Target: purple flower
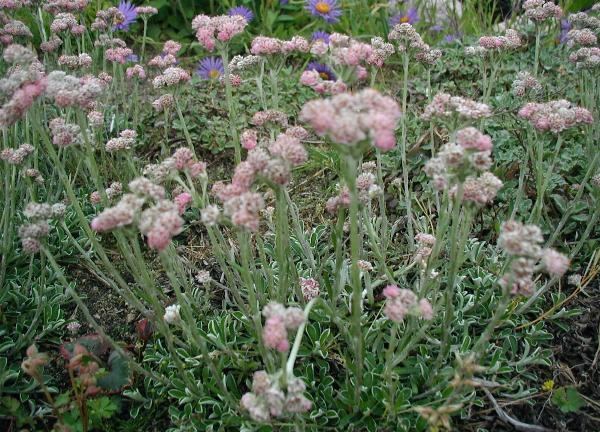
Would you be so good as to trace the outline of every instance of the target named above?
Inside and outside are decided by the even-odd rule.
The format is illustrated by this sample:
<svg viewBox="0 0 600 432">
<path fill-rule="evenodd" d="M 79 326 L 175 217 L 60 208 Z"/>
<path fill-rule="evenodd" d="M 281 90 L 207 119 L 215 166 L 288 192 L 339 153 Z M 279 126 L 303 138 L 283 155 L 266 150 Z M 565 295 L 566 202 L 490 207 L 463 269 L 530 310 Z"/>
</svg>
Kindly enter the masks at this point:
<svg viewBox="0 0 600 432">
<path fill-rule="evenodd" d="M 134 54 L 130 54 L 130 55 L 126 57 L 126 61 L 131 63 L 135 63 L 139 62 L 139 58 L 138 55 Z"/>
<path fill-rule="evenodd" d="M 244 6 L 238 6 L 233 8 L 232 8 L 226 13 L 230 16 L 242 16 L 248 23 L 252 21 L 254 18 L 254 13 L 248 8 Z"/>
<path fill-rule="evenodd" d="M 306 70 L 314 70 L 318 72 L 320 76 L 323 80 L 336 81 L 336 76 L 330 67 L 325 64 L 320 63 L 312 61 L 307 65 Z"/>
<path fill-rule="evenodd" d="M 395 26 L 395 25 L 404 23 L 413 24 L 419 21 L 419 17 L 418 12 L 416 8 L 409 8 L 406 13 L 400 12 L 396 14 L 390 18 L 389 23 L 391 26 Z"/>
<path fill-rule="evenodd" d="M 124 22 L 120 23 L 115 26 L 115 30 L 121 30 L 128 31 L 130 25 L 136 21 L 137 17 L 136 6 L 131 3 L 130 1 L 126 0 L 121 0 L 118 6 L 119 11 L 124 15 Z"/>
<path fill-rule="evenodd" d="M 323 18 L 326 22 L 331 23 L 337 23 L 342 12 L 338 4 L 337 0 L 306 0 L 306 9 L 314 16 Z"/>
<path fill-rule="evenodd" d="M 314 41 L 322 41 L 326 44 L 329 44 L 330 35 L 327 32 L 323 31 L 315 31 L 312 35 L 311 39 Z"/>
<path fill-rule="evenodd" d="M 442 39 L 447 43 L 451 43 L 460 39 L 461 34 L 448 34 Z"/>
<path fill-rule="evenodd" d="M 568 19 L 564 19 L 562 20 L 561 21 L 561 31 L 559 37 L 559 43 L 563 44 L 567 42 L 568 40 L 568 32 L 571 30 L 572 26 Z"/>
<path fill-rule="evenodd" d="M 279 3 L 281 5 L 287 5 L 289 2 L 289 0 L 280 0 Z"/>
<path fill-rule="evenodd" d="M 223 62 L 221 58 L 212 56 L 213 57 L 206 57 L 199 62 L 196 72 L 200 77 L 206 80 L 215 80 L 219 78 L 224 72 L 224 67 Z"/>
<path fill-rule="evenodd" d="M 439 32 L 443 31 L 443 26 L 442 26 L 438 24 L 430 27 L 430 31 L 435 32 Z"/>
</svg>

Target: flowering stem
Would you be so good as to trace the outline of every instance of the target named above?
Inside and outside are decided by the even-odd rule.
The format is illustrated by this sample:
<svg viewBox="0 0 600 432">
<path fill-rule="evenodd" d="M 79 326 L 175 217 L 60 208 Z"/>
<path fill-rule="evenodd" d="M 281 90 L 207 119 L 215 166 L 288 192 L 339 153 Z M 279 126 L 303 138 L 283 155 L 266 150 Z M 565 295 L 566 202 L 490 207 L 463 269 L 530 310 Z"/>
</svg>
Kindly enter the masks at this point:
<svg viewBox="0 0 600 432">
<path fill-rule="evenodd" d="M 226 93 L 226 101 L 228 112 L 230 131 L 234 146 L 235 156 L 235 162 L 237 166 L 241 161 L 241 145 L 236 125 L 237 117 L 237 113 L 236 106 L 233 100 L 230 75 L 228 47 L 226 45 L 220 52 L 222 58 L 224 70 L 224 78 Z"/>
<path fill-rule="evenodd" d="M 147 27 L 148 19 L 145 15 L 143 18 L 143 35 L 141 52 L 140 59 L 140 63 L 143 64 L 144 60 L 147 35 Z"/>
<path fill-rule="evenodd" d="M 175 104 L 177 113 L 180 121 L 181 122 L 184 133 L 188 146 L 194 155 L 195 158 L 197 156 L 196 155 L 190 134 L 182 111 L 181 108 L 179 100 L 178 95 L 174 95 Z"/>
<path fill-rule="evenodd" d="M 536 37 L 535 46 L 534 67 L 534 74 L 533 72 L 534 77 L 538 78 L 539 60 L 540 55 L 541 33 L 541 29 L 539 24 L 536 24 Z"/>
<path fill-rule="evenodd" d="M 289 231 L 287 202 L 284 189 L 283 187 L 277 188 L 276 209 L 277 217 L 276 230 L 276 258 L 278 263 L 279 271 L 278 298 L 281 303 L 285 303 L 289 292 L 289 263 L 288 259 L 289 243 Z"/>
<path fill-rule="evenodd" d="M 273 67 L 269 72 L 270 81 L 271 85 L 272 97 L 272 103 L 273 109 L 277 110 L 278 108 L 279 102 L 279 98 L 278 79 L 277 72 Z"/>
<path fill-rule="evenodd" d="M 460 254 L 461 256 L 465 245 L 459 241 L 458 234 L 461 225 L 460 220 L 463 194 L 464 192 L 463 183 L 459 183 L 457 193 L 452 208 L 452 212 L 449 243 L 450 247 L 449 256 L 451 260 L 444 300 L 445 309 L 444 314 L 444 323 L 442 328 L 443 334 L 442 342 L 438 362 L 446 356 L 450 347 L 450 330 L 452 321 L 454 317 L 454 309 L 453 305 L 455 284 L 456 277 L 461 261 Z M 466 225 L 466 220 L 461 221 Z"/>
<path fill-rule="evenodd" d="M 296 333 L 296 336 L 292 348 L 288 357 L 285 370 L 285 374 L 289 377 L 293 376 L 293 369 L 296 358 L 300 347 L 307 321 L 308 321 L 309 315 L 312 308 L 316 303 L 319 299 L 318 297 L 313 299 L 305 306 L 304 313 L 305 319 L 300 325 Z"/>
<path fill-rule="evenodd" d="M 389 391 L 388 400 L 388 411 L 393 414 L 394 410 L 394 406 L 395 392 L 396 387 L 393 385 L 392 370 L 392 365 L 393 355 L 395 351 L 398 344 L 398 339 L 397 335 L 398 331 L 398 323 L 392 321 L 392 327 L 389 342 L 388 348 L 386 352 L 386 359 L 384 373 L 384 378 Z"/>
<path fill-rule="evenodd" d="M 356 344 L 356 366 L 355 400 L 357 404 L 354 408 L 358 409 L 358 403 L 360 400 L 360 395 L 362 383 L 364 337 L 361 326 L 362 308 L 362 290 L 358 265 L 360 250 L 360 242 L 358 228 L 358 221 L 359 217 L 358 213 L 359 199 L 356 185 L 357 167 L 357 162 L 351 155 L 347 155 L 345 159 L 345 178 L 351 197 L 349 212 L 350 224 L 350 247 L 351 261 L 350 278 L 352 289 L 352 334 Z"/>
<path fill-rule="evenodd" d="M 407 107 L 408 85 L 409 59 L 408 54 L 403 55 L 403 79 L 402 102 L 402 111 L 401 124 L 402 128 L 401 149 L 401 163 L 403 178 L 404 194 L 405 204 L 407 215 L 407 224 L 409 244 L 412 250 L 414 244 L 414 232 L 413 228 L 411 195 L 410 193 L 408 176 L 407 151 L 407 124 L 406 115 Z"/>
</svg>

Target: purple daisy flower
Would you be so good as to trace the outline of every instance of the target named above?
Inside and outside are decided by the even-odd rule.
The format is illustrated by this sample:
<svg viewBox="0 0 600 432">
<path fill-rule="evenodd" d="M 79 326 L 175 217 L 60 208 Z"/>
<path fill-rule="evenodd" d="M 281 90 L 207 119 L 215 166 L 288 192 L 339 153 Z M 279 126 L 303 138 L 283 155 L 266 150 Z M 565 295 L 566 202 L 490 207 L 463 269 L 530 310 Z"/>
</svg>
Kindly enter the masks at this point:
<svg viewBox="0 0 600 432">
<path fill-rule="evenodd" d="M 313 32 L 312 37 L 311 36 L 312 41 L 321 41 L 325 43 L 325 44 L 329 44 L 330 34 L 324 31 L 317 31 Z"/>
<path fill-rule="evenodd" d="M 228 10 L 227 14 L 230 16 L 234 16 L 238 15 L 243 17 L 248 23 L 252 21 L 254 18 L 254 13 L 248 8 L 244 6 L 238 6 Z"/>
<path fill-rule="evenodd" d="M 137 17 L 136 6 L 131 3 L 130 1 L 126 0 L 121 0 L 118 6 L 119 11 L 124 15 L 124 22 L 120 23 L 115 26 L 115 30 L 121 30 L 128 31 L 130 25 L 136 21 Z"/>
<path fill-rule="evenodd" d="M 222 76 L 224 72 L 224 67 L 222 59 L 223 58 L 211 56 L 213 57 L 206 57 L 199 62 L 196 72 L 200 77 L 206 80 L 215 80 Z"/>
<path fill-rule="evenodd" d="M 404 23 L 413 24 L 419 21 L 419 17 L 417 9 L 411 7 L 405 12 L 400 12 L 396 14 L 390 18 L 389 23 L 391 26 L 395 26 L 395 25 Z"/>
<path fill-rule="evenodd" d="M 323 80 L 336 81 L 336 75 L 330 67 L 325 64 L 313 61 L 307 65 L 306 70 L 314 70 L 318 72 L 320 76 Z"/>
<path fill-rule="evenodd" d="M 342 14 L 342 12 L 338 4 L 337 0 L 306 0 L 306 9 L 314 16 L 320 17 L 324 19 L 327 23 L 337 23 L 339 19 Z"/>
<path fill-rule="evenodd" d="M 561 21 L 561 31 L 559 37 L 559 43 L 563 44 L 567 42 L 568 40 L 568 32 L 571 30 L 572 26 L 568 19 L 564 19 L 562 20 Z"/>
<path fill-rule="evenodd" d="M 460 39 L 461 34 L 448 34 L 442 39 L 447 43 L 452 43 Z"/>
<path fill-rule="evenodd" d="M 134 54 L 130 54 L 130 55 L 126 57 L 126 61 L 131 63 L 135 63 L 139 62 L 139 58 L 138 55 Z"/>
</svg>

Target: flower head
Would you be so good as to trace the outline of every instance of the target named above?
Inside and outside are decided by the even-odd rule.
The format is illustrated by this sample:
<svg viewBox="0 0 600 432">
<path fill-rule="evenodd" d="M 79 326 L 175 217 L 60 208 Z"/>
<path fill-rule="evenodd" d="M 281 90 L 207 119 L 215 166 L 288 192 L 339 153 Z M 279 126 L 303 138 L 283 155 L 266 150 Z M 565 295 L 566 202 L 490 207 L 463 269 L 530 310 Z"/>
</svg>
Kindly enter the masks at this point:
<svg viewBox="0 0 600 432">
<path fill-rule="evenodd" d="M 228 10 L 227 15 L 230 16 L 240 16 L 244 18 L 248 23 L 252 21 L 254 17 L 254 13 L 248 8 L 244 6 L 238 6 L 232 8 Z"/>
<path fill-rule="evenodd" d="M 213 57 L 206 57 L 199 62 L 196 72 L 199 76 L 205 80 L 215 80 L 222 76 L 224 72 L 223 60 L 219 57 L 211 56 Z"/>
<path fill-rule="evenodd" d="M 326 22 L 331 23 L 337 23 L 339 19 L 342 14 L 342 12 L 338 4 L 337 0 L 307 0 L 306 5 L 306 9 L 314 16 L 323 18 Z"/>
<path fill-rule="evenodd" d="M 398 24 L 407 23 L 411 25 L 419 21 L 419 17 L 418 12 L 416 8 L 411 7 L 405 12 L 401 12 L 393 16 L 389 19 L 389 23 L 392 27 Z"/>
<path fill-rule="evenodd" d="M 138 15 L 137 8 L 130 1 L 126 0 L 121 0 L 118 7 L 119 11 L 123 14 L 124 20 L 120 23 L 115 26 L 115 30 L 121 30 L 128 31 L 130 25 L 136 21 Z"/>
<path fill-rule="evenodd" d="M 335 74 L 331 68 L 325 64 L 313 61 L 307 65 L 306 70 L 313 70 L 318 72 L 321 79 L 328 81 L 334 81 L 337 79 Z"/>
</svg>

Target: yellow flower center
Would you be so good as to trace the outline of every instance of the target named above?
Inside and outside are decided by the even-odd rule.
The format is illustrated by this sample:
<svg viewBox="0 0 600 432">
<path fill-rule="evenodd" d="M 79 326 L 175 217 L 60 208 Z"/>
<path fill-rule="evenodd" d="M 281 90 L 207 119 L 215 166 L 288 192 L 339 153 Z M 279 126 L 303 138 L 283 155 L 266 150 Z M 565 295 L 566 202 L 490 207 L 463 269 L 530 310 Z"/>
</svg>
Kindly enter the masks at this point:
<svg viewBox="0 0 600 432">
<path fill-rule="evenodd" d="M 324 14 L 330 12 L 331 8 L 329 4 L 325 2 L 321 1 L 321 2 L 316 3 L 315 8 L 319 13 Z"/>
<path fill-rule="evenodd" d="M 328 80 L 329 78 L 328 74 L 326 72 L 323 72 L 319 73 L 319 76 L 324 80 Z"/>
<path fill-rule="evenodd" d="M 411 19 L 407 16 L 403 16 L 402 18 L 401 16 L 400 22 L 403 23 L 408 23 L 410 20 Z"/>
<path fill-rule="evenodd" d="M 219 77 L 220 75 L 220 74 L 219 70 L 215 69 L 211 69 L 209 73 L 209 75 L 211 79 L 215 79 Z"/>
</svg>

